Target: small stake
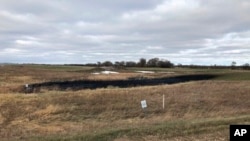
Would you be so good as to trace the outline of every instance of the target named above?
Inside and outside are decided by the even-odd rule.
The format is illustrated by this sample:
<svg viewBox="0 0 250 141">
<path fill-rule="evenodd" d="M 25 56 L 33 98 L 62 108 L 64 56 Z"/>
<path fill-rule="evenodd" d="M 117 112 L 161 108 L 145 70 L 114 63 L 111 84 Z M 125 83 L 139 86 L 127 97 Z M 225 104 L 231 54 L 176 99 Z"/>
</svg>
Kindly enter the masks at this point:
<svg viewBox="0 0 250 141">
<path fill-rule="evenodd" d="M 163 111 L 165 108 L 165 94 L 163 94 Z"/>
</svg>

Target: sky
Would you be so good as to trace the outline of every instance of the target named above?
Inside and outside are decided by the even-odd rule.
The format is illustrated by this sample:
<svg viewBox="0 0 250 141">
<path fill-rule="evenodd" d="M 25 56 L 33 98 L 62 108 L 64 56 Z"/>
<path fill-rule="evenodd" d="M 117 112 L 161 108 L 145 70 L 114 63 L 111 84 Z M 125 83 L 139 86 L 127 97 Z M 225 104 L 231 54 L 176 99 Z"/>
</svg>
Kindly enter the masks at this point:
<svg viewBox="0 0 250 141">
<path fill-rule="evenodd" d="M 175 64 L 220 65 L 230 65 L 233 60 L 239 65 L 250 63 L 250 0 L 211 0 L 207 1 L 203 0 L 24 0 L 20 1 L 14 0 L 0 0 L 0 63 L 28 63 L 51 64 L 80 64 L 102 62 L 107 60 L 112 61 L 137 61 L 141 58 L 151 59 L 156 57 L 169 60 Z"/>
</svg>

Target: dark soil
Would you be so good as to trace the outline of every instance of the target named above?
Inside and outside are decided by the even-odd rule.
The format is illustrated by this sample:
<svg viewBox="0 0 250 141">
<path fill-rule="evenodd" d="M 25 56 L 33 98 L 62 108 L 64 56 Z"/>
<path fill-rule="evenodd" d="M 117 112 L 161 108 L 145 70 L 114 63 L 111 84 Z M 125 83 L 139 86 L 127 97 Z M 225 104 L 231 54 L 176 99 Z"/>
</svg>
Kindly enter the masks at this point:
<svg viewBox="0 0 250 141">
<path fill-rule="evenodd" d="M 84 89 L 89 89 L 106 88 L 111 86 L 113 87 L 126 88 L 128 87 L 145 86 L 159 85 L 166 84 L 172 84 L 186 82 L 191 81 L 208 80 L 217 77 L 216 75 L 200 74 L 196 74 L 198 75 L 183 75 L 179 76 L 162 78 L 146 79 L 138 79 L 118 80 L 111 80 L 107 81 L 97 80 L 84 80 L 68 81 L 64 81 L 46 82 L 42 83 L 30 84 L 28 88 L 24 87 L 25 88 L 21 91 L 27 93 L 39 92 L 41 88 L 49 90 L 59 90 L 63 91 L 68 90 L 72 90 L 74 91 Z"/>
</svg>

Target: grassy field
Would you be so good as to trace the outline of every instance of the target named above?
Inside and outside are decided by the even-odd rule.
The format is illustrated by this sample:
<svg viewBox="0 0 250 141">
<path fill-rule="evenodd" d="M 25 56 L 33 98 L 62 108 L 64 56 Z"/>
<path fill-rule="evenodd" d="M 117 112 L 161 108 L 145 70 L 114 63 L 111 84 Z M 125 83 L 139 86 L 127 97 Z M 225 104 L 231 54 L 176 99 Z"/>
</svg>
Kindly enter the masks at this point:
<svg viewBox="0 0 250 141">
<path fill-rule="evenodd" d="M 250 72 L 241 70 L 195 69 L 186 69 L 176 68 L 172 69 L 138 68 L 131 68 L 126 70 L 122 70 L 120 74 L 100 75 L 94 75 L 90 73 L 96 69 L 90 67 L 86 67 L 29 65 L 8 65 L 6 66 L 0 66 L 0 135 L 1 141 L 15 141 L 19 140 L 32 141 L 69 141 L 74 140 L 99 141 L 138 141 L 155 140 L 162 141 L 166 140 L 173 141 L 187 141 L 191 140 L 196 141 L 205 140 L 227 141 L 229 137 L 229 124 L 250 124 Z M 92 90 L 88 89 L 76 91 L 70 91 L 44 90 L 38 93 L 30 94 L 18 93 L 17 89 L 27 83 L 36 83 L 40 82 L 87 79 L 109 80 L 118 79 L 125 79 L 142 75 L 150 78 L 172 76 L 186 74 L 199 74 L 216 74 L 219 76 L 211 80 L 196 81 L 176 84 L 125 88 L 111 87 Z M 158 73 L 150 74 L 141 74 L 134 72 L 139 70 L 155 71 Z M 147 102 L 147 109 L 143 111 L 139 102 L 145 99 Z M 165 97 L 165 108 L 163 109 L 162 104 L 163 94 Z"/>
</svg>

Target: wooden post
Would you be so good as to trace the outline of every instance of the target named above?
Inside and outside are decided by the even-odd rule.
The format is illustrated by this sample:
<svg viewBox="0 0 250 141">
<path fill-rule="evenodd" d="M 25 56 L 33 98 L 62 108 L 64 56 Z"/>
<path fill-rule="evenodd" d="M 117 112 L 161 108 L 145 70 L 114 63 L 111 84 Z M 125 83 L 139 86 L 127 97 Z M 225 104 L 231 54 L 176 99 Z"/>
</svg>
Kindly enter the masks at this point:
<svg viewBox="0 0 250 141">
<path fill-rule="evenodd" d="M 165 95 L 163 93 L 163 111 L 165 108 Z"/>
</svg>

